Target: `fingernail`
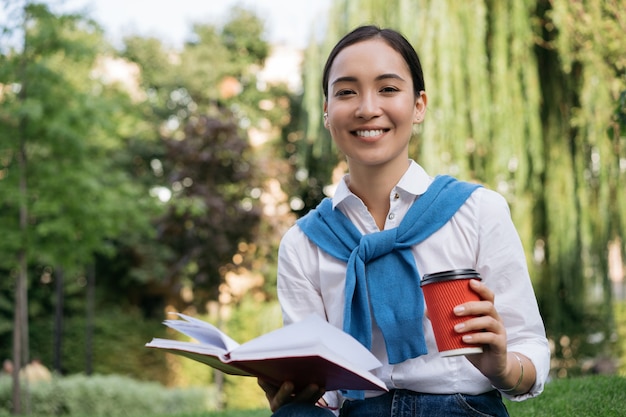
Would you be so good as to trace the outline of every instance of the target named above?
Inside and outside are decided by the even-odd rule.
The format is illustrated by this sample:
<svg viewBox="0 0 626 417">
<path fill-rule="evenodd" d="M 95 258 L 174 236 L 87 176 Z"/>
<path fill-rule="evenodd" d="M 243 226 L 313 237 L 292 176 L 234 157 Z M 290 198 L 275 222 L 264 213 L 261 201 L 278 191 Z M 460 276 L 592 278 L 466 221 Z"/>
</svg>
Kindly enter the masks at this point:
<svg viewBox="0 0 626 417">
<path fill-rule="evenodd" d="M 457 332 L 462 330 L 465 326 L 465 324 L 464 323 L 460 323 L 454 326 L 455 331 L 457 331 Z"/>
<path fill-rule="evenodd" d="M 463 306 L 457 306 L 453 309 L 454 313 L 459 314 L 465 311 L 465 307 Z"/>
</svg>

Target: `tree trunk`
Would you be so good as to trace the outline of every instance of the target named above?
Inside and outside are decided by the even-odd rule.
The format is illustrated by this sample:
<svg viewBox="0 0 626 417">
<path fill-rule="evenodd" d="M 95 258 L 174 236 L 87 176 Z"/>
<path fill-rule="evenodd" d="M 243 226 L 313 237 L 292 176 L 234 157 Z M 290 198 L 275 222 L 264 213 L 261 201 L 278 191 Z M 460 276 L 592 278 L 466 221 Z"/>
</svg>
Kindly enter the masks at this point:
<svg viewBox="0 0 626 417">
<path fill-rule="evenodd" d="M 86 375 L 92 375 L 93 371 L 93 333 L 94 321 L 95 299 L 95 267 L 92 263 L 87 270 L 87 289 L 86 312 L 86 335 L 85 339 L 86 341 L 85 351 L 86 353 L 85 362 L 86 370 L 85 368 Z"/>
<path fill-rule="evenodd" d="M 55 284 L 56 297 L 55 316 L 54 337 L 53 368 L 57 373 L 62 374 L 62 350 L 63 328 L 64 278 L 64 272 L 62 267 L 57 267 L 55 270 L 55 278 L 56 286 Z"/>
<path fill-rule="evenodd" d="M 26 249 L 27 245 L 27 214 L 28 216 L 27 201 L 26 160 L 25 141 L 22 136 L 18 156 L 18 162 L 20 174 L 20 214 L 19 219 L 22 236 L 22 247 L 18 254 L 19 272 L 16 281 L 13 344 L 13 410 L 14 414 L 21 414 L 22 397 L 20 377 L 20 369 L 28 363 L 29 344 L 28 333 L 29 329 L 28 322 L 28 287 L 27 270 L 28 266 Z"/>
<path fill-rule="evenodd" d="M 19 144 L 18 159 L 19 181 L 19 221 L 21 237 L 21 245 L 18 255 L 18 262 L 19 272 L 17 277 L 15 298 L 13 346 L 13 414 L 22 414 L 22 396 L 20 378 L 20 370 L 28 361 L 29 348 L 28 301 L 28 256 L 27 252 L 28 242 L 28 198 L 27 175 L 26 132 L 27 120 L 22 116 L 19 122 Z M 20 102 L 24 103 L 27 97 L 26 66 L 26 59 L 23 55 L 20 65 L 20 77 L 23 84 L 18 97 Z M 26 33 L 24 32 L 24 51 L 26 51 Z M 24 22 L 24 30 L 26 29 L 26 16 Z"/>
</svg>

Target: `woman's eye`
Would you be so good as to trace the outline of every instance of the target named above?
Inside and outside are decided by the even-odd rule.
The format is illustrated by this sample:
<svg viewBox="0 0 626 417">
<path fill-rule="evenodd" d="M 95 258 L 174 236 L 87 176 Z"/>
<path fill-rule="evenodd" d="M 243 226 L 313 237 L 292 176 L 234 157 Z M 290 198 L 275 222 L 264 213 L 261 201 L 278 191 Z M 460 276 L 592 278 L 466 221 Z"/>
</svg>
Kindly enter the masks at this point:
<svg viewBox="0 0 626 417">
<path fill-rule="evenodd" d="M 381 90 L 382 93 L 391 93 L 399 91 L 400 90 L 395 87 L 391 86 L 386 86 L 388 87 L 383 87 Z"/>
<path fill-rule="evenodd" d="M 349 95 L 354 94 L 354 91 L 352 90 L 346 89 L 342 89 L 344 90 L 340 90 L 335 93 L 335 96 L 345 96 Z"/>
</svg>

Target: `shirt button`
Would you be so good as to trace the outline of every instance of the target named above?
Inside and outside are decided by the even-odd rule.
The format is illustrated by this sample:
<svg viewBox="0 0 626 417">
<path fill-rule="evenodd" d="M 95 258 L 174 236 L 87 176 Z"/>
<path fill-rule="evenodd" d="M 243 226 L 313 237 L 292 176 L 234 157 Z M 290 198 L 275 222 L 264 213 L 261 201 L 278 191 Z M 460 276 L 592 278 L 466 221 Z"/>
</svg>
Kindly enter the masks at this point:
<svg viewBox="0 0 626 417">
<path fill-rule="evenodd" d="M 388 217 L 390 219 L 388 220 L 393 220 L 395 218 L 395 214 L 394 213 L 390 213 Z"/>
<path fill-rule="evenodd" d="M 394 200 L 396 200 L 400 198 L 400 195 L 397 193 L 395 193 L 394 198 Z"/>
</svg>

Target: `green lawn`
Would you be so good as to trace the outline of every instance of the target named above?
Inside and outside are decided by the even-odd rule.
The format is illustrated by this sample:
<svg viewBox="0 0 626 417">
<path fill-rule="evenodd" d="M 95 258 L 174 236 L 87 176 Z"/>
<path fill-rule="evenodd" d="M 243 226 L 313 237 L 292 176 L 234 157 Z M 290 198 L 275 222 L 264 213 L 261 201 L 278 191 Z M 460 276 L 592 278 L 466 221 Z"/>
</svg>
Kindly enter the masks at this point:
<svg viewBox="0 0 626 417">
<path fill-rule="evenodd" d="M 595 376 L 588 377 L 558 380 L 549 383 L 543 393 L 536 398 L 517 403 L 506 401 L 511 417 L 594 417 L 599 416 L 603 417 L 626 416 L 626 377 L 612 376 Z M 268 417 L 271 413 L 267 410 L 230 410 L 232 411 L 168 415 L 167 417 Z M 136 416 L 140 417 L 165 417 L 167 416 Z M 32 417 L 50 417 L 40 415 Z"/>
<path fill-rule="evenodd" d="M 603 417 L 626 416 L 626 378 L 617 376 L 595 376 L 589 377 L 558 380 L 547 384 L 545 390 L 539 397 L 520 402 L 505 401 L 511 417 L 594 417 L 599 416 Z M 269 411 L 265 410 L 255 411 L 232 411 L 217 413 L 208 413 L 204 415 L 187 415 L 174 417 L 266 417 L 270 415 Z"/>
<path fill-rule="evenodd" d="M 542 394 L 538 397 L 518 403 L 506 402 L 507 406 L 512 417 L 544 417 L 597 416 L 607 417 L 618 416 L 626 416 L 626 378 L 617 376 L 594 376 L 559 380 L 549 383 Z"/>
</svg>

